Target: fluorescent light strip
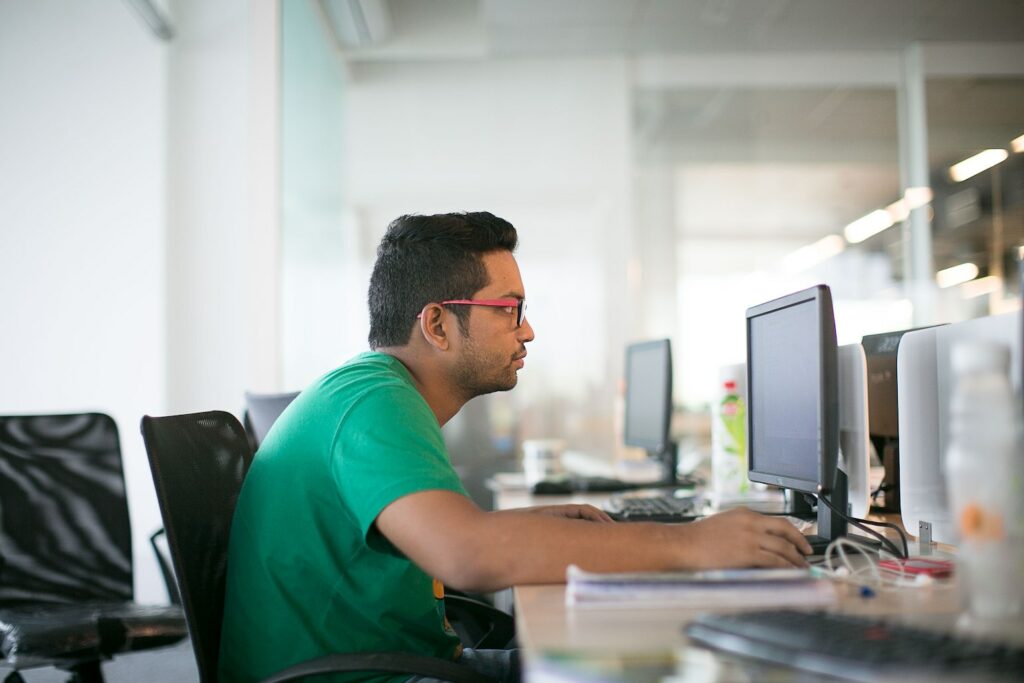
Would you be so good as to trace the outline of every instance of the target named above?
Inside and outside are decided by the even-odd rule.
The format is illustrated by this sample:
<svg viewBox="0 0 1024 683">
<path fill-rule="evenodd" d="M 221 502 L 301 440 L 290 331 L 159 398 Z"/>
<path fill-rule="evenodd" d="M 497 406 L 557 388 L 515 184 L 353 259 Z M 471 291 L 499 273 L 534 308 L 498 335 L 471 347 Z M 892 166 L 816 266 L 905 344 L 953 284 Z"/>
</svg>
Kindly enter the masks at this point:
<svg viewBox="0 0 1024 683">
<path fill-rule="evenodd" d="M 933 192 L 931 188 L 926 186 L 910 187 L 905 189 L 903 200 L 909 210 L 913 210 L 929 204 L 933 198 Z"/>
<path fill-rule="evenodd" d="M 886 207 L 884 212 L 888 213 L 892 220 L 893 224 L 905 221 L 909 217 L 910 209 L 904 199 L 899 199 Z"/>
<path fill-rule="evenodd" d="M 1001 291 L 1003 284 L 1003 279 L 994 275 L 967 281 L 961 285 L 961 296 L 966 299 L 973 298 Z"/>
<path fill-rule="evenodd" d="M 878 209 L 848 224 L 844 229 L 846 240 L 853 244 L 861 242 L 893 225 L 895 220 L 888 210 Z"/>
<path fill-rule="evenodd" d="M 904 221 L 908 218 L 911 211 L 931 203 L 933 193 L 930 187 L 921 187 L 910 187 L 906 189 L 902 198 L 889 205 L 884 209 L 875 210 L 847 225 L 844 229 L 844 235 L 847 241 L 852 244 L 859 243 L 897 223 Z"/>
<path fill-rule="evenodd" d="M 965 180 L 1004 161 L 1009 155 L 1005 149 L 987 149 L 950 167 L 949 172 L 951 179 L 958 183 Z"/>
<path fill-rule="evenodd" d="M 964 263 L 936 272 L 936 279 L 937 283 L 940 288 L 946 288 L 965 283 L 970 281 L 976 278 L 979 272 L 978 267 L 973 263 Z"/>
<path fill-rule="evenodd" d="M 813 243 L 800 248 L 783 258 L 783 268 L 788 272 L 794 273 L 804 271 L 837 255 L 846 249 L 846 241 L 840 235 L 830 235 Z"/>
<path fill-rule="evenodd" d="M 1011 147 L 1015 153 L 1019 153 L 1024 152 L 1024 134 L 1011 141 Z"/>
</svg>

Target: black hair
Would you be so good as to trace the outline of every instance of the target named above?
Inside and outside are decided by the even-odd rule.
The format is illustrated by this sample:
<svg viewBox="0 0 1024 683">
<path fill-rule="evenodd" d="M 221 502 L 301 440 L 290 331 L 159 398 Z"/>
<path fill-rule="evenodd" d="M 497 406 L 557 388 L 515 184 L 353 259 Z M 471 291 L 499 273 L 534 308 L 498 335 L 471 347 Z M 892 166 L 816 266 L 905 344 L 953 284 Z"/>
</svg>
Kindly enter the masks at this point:
<svg viewBox="0 0 1024 683">
<path fill-rule="evenodd" d="M 483 254 L 499 250 L 514 251 L 518 240 L 516 230 L 510 223 L 486 211 L 429 215 L 404 215 L 391 222 L 377 249 L 377 256 L 370 281 L 368 299 L 370 318 L 369 344 L 372 349 L 407 345 L 417 316 L 428 303 L 454 299 L 468 299 L 488 284 L 488 277 L 481 258 Z M 455 306 L 454 310 L 463 334 L 467 333 L 469 306 Z"/>
</svg>

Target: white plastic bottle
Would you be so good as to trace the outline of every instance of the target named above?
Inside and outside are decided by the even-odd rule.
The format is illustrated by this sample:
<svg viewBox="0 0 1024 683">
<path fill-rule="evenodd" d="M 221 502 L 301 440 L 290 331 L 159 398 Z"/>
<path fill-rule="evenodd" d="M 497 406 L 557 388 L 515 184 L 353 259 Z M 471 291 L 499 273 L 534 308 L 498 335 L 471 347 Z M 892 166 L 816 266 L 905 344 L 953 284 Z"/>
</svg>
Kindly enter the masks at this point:
<svg viewBox="0 0 1024 683">
<path fill-rule="evenodd" d="M 1022 459 L 1016 426 L 1013 395 L 1008 376 L 1009 352 L 1005 346 L 987 341 L 968 341 L 955 344 L 951 356 L 955 386 L 950 405 L 950 437 L 945 464 L 948 494 L 960 540 L 957 558 L 957 569 L 971 613 L 982 618 L 1015 618 L 1024 614 L 1024 496 Z"/>
</svg>

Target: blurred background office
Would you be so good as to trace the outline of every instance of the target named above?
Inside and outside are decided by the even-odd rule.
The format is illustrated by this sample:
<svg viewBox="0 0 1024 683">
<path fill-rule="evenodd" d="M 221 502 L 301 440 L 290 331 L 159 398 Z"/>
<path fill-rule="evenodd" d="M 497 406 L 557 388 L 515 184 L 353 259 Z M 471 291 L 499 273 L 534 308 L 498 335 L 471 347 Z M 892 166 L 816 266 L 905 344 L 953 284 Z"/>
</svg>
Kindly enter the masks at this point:
<svg viewBox="0 0 1024 683">
<path fill-rule="evenodd" d="M 0 278 L 4 315 L 0 345 L 0 413 L 106 410 L 120 423 L 135 537 L 137 596 L 162 601 L 163 587 L 143 540 L 160 522 L 138 429 L 140 415 L 241 408 L 243 392 L 297 390 L 367 346 L 366 285 L 376 245 L 388 222 L 399 214 L 488 209 L 516 224 L 535 340 L 516 391 L 475 400 L 445 430 L 456 462 L 477 497 L 489 472 L 514 468 L 522 439 L 560 436 L 572 448 L 607 458 L 623 455 L 617 431 L 623 349 L 631 340 L 672 338 L 679 437 L 690 452 L 706 450 L 708 406 L 718 388 L 718 367 L 744 360 L 744 308 L 821 281 L 833 287 L 840 345 L 872 333 L 1006 312 L 1021 306 L 1013 274 L 1024 234 L 1024 4 L 1016 0 L 248 0 L 0 0 Z"/>
</svg>

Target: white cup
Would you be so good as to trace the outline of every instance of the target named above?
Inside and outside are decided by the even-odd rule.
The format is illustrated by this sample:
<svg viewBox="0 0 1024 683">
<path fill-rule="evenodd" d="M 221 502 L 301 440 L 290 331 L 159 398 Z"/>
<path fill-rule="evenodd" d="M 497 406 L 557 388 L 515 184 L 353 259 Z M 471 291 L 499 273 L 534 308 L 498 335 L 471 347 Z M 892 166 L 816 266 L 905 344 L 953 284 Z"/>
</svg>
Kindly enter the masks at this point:
<svg viewBox="0 0 1024 683">
<path fill-rule="evenodd" d="M 524 478 L 527 486 L 532 486 L 538 482 L 562 474 L 564 471 L 561 460 L 562 453 L 564 449 L 564 441 L 556 439 L 536 439 L 532 440 L 525 440 L 522 445 Z"/>
</svg>

